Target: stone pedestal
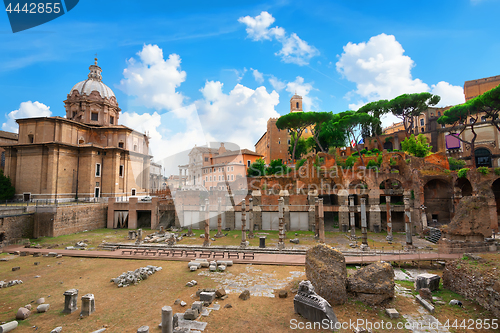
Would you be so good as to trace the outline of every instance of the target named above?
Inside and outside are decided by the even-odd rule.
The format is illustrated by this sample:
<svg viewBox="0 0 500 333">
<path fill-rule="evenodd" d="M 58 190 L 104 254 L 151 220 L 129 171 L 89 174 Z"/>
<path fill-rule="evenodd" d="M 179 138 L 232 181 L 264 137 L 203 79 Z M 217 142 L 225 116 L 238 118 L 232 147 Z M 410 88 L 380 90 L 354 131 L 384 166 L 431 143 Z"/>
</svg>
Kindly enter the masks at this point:
<svg viewBox="0 0 500 333">
<path fill-rule="evenodd" d="M 81 301 L 82 299 L 82 309 L 80 315 L 83 316 L 89 316 L 93 313 L 95 312 L 95 302 L 94 295 L 92 294 L 87 294 L 83 296 L 82 295 Z"/>
<path fill-rule="evenodd" d="M 416 292 L 417 291 L 422 288 L 428 288 L 431 292 L 439 289 L 440 276 L 435 274 L 424 273 L 417 276 L 414 283 L 415 287 Z"/>
<path fill-rule="evenodd" d="M 61 312 L 69 314 L 74 312 L 78 310 L 77 305 L 78 290 L 76 289 L 70 289 L 63 293 L 65 297 L 65 303 L 64 310 Z"/>
<path fill-rule="evenodd" d="M 162 328 L 162 333 L 172 333 L 173 331 L 173 312 L 171 307 L 169 306 L 165 306 L 161 308 L 162 312 L 162 325 L 161 330 Z"/>
</svg>

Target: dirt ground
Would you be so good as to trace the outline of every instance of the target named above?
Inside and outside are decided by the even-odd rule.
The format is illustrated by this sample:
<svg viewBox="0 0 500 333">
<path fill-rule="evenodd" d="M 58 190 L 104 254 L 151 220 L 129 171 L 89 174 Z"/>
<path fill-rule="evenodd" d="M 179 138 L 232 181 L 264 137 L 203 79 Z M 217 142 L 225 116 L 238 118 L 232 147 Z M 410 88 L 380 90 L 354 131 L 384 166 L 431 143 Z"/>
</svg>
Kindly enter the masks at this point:
<svg viewBox="0 0 500 333">
<path fill-rule="evenodd" d="M 230 290 L 239 284 L 253 286 L 261 284 L 268 286 L 277 285 L 289 291 L 289 297 L 284 299 L 253 295 L 246 302 L 238 298 L 239 292 L 232 292 L 226 300 L 217 300 L 221 307 L 220 311 L 212 311 L 209 316 L 199 319 L 208 323 L 205 332 L 290 332 L 300 322 L 305 325 L 306 321 L 294 312 L 292 291 L 305 276 L 297 276 L 298 272 L 304 272 L 304 267 L 261 265 L 236 265 L 229 267 L 225 273 L 210 274 L 205 271 L 189 272 L 186 262 L 143 260 L 79 258 L 25 257 L 0 254 L 0 258 L 6 258 L 10 261 L 0 261 L 0 279 L 6 281 L 20 278 L 25 283 L 0 290 L 0 322 L 14 320 L 17 309 L 43 296 L 50 305 L 50 310 L 46 313 L 37 314 L 34 310 L 27 320 L 21 321 L 15 332 L 49 332 L 57 326 L 63 326 L 63 332 L 90 332 L 106 326 L 106 332 L 136 332 L 141 325 L 148 325 L 151 332 L 160 332 L 157 326 L 161 319 L 161 306 L 172 305 L 174 312 L 183 312 L 187 309 L 173 303 L 178 298 L 188 303 L 188 307 L 196 300 L 195 295 L 197 288 L 213 288 L 224 287 Z M 405 319 L 390 320 L 384 313 L 385 307 L 393 307 L 402 313 L 416 313 L 416 306 L 412 297 L 397 296 L 386 305 L 375 307 L 370 307 L 352 299 L 347 304 L 333 307 L 340 322 L 347 322 L 362 319 L 372 322 L 390 321 L 395 326 L 398 322 L 405 323 Z M 436 293 L 447 303 L 452 297 L 463 301 L 465 307 L 461 308 L 444 305 L 437 307 L 435 317 L 442 321 L 467 318 L 482 319 L 492 316 L 476 304 L 448 291 L 442 290 Z M 81 296 L 88 293 L 94 293 L 96 302 L 96 312 L 89 317 L 80 320 L 79 311 L 69 314 L 61 314 L 64 307 L 64 291 L 72 288 L 79 289 L 78 307 L 81 308 Z M 109 280 L 126 271 L 136 269 L 147 265 L 161 266 L 163 269 L 135 286 L 120 289 Z M 186 282 L 194 279 L 198 281 L 198 287 L 185 287 Z M 374 332 L 410 332 L 410 330 L 374 330 Z M 401 281 L 401 285 L 413 292 L 411 283 Z M 326 330 L 306 330 L 310 332 L 326 332 Z M 353 332 L 350 327 L 339 332 Z M 11 271 L 14 266 L 22 267 L 17 271 Z M 223 308 L 227 304 L 231 304 L 233 308 Z M 472 332 L 459 329 L 455 332 Z M 356 267 L 350 267 L 349 273 Z"/>
</svg>

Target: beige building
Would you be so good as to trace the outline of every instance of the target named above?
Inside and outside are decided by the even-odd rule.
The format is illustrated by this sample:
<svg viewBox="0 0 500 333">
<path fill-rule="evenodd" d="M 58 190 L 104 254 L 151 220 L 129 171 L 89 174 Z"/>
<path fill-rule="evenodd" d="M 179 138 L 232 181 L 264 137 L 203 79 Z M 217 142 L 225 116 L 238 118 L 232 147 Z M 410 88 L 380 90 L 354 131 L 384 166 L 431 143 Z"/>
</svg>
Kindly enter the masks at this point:
<svg viewBox="0 0 500 333">
<path fill-rule="evenodd" d="M 102 82 L 101 71 L 96 59 L 95 63 L 89 67 L 90 71 L 87 79 L 76 84 L 70 91 L 65 102 L 66 118 L 52 117 L 18 119 L 19 129 L 19 143 L 4 146 L 6 158 L 5 163 L 5 173 L 10 177 L 16 189 L 16 197 L 26 200 L 37 199 L 61 199 L 147 195 L 149 187 L 150 168 L 149 142 L 147 136 L 122 125 L 118 125 L 120 109 L 113 91 Z"/>
</svg>

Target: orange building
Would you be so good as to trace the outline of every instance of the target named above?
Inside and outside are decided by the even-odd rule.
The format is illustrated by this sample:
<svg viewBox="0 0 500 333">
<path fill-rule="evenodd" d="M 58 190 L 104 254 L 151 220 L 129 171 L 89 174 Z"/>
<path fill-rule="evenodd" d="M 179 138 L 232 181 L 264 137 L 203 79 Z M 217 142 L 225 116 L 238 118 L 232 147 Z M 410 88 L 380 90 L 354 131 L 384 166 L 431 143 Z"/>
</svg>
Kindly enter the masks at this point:
<svg viewBox="0 0 500 333">
<path fill-rule="evenodd" d="M 487 91 L 492 89 L 496 87 L 500 84 L 500 75 L 496 75 L 498 76 L 494 76 L 475 80 L 465 81 L 464 86 L 464 93 L 466 101 L 467 101 L 484 93 Z"/>
<path fill-rule="evenodd" d="M 268 164 L 273 160 L 281 159 L 284 162 L 289 161 L 289 156 L 288 149 L 291 142 L 291 137 L 288 130 L 281 130 L 276 127 L 276 123 L 279 118 L 270 118 L 267 123 L 267 130 L 261 137 L 255 145 L 255 149 L 256 153 L 262 155 L 264 160 Z M 302 103 L 302 97 L 296 94 L 290 99 L 290 113 L 297 112 L 303 112 Z M 301 137 L 302 138 L 306 139 L 312 136 L 312 128 L 310 127 L 305 129 Z"/>
</svg>

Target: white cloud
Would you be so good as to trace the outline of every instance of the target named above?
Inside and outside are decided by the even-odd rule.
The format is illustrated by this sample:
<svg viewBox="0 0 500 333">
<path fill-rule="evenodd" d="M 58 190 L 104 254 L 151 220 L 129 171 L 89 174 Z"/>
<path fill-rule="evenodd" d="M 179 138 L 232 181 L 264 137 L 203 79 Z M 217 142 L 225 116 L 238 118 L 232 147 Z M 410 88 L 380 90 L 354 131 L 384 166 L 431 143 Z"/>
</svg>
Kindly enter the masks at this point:
<svg viewBox="0 0 500 333">
<path fill-rule="evenodd" d="M 257 83 L 262 84 L 264 82 L 264 78 L 263 73 L 262 73 L 255 69 L 252 69 L 252 72 L 254 77 Z"/>
<path fill-rule="evenodd" d="M 274 23 L 275 19 L 272 15 L 265 11 L 255 17 L 247 16 L 238 18 L 238 22 L 245 24 L 248 37 L 255 41 L 266 40 L 271 40 L 275 39 L 282 44 L 282 49 L 274 55 L 281 56 L 282 62 L 293 63 L 300 65 L 307 65 L 312 57 L 319 55 L 319 51 L 315 47 L 310 45 L 305 41 L 299 38 L 297 34 L 293 33 L 288 36 L 284 28 L 278 27 L 268 28 Z"/>
<path fill-rule="evenodd" d="M 449 83 L 441 80 L 438 84 L 431 86 L 431 93 L 441 96 L 441 99 L 437 106 L 441 107 L 454 105 L 461 104 L 465 102 L 465 98 L 463 88 L 460 86 L 454 86 Z"/>
<path fill-rule="evenodd" d="M 302 97 L 303 101 L 303 111 L 311 111 L 317 106 L 316 102 L 316 98 L 309 96 L 309 93 L 314 89 L 312 83 L 305 83 L 303 77 L 297 76 L 295 81 L 286 83 L 286 89 L 291 95 L 296 94 Z"/>
<path fill-rule="evenodd" d="M 50 117 L 52 114 L 49 107 L 44 104 L 37 101 L 34 102 L 28 101 L 21 103 L 19 109 L 12 111 L 6 116 L 7 120 L 6 122 L 2 124 L 2 130 L 6 131 L 18 133 L 18 124 L 16 123 L 16 119 L 30 118 L 39 117 Z"/>
<path fill-rule="evenodd" d="M 411 71 L 415 64 L 411 58 L 405 54 L 402 46 L 393 35 L 380 34 L 372 37 L 368 41 L 357 44 L 349 42 L 343 49 L 344 51 L 336 64 L 337 71 L 350 81 L 356 83 L 356 90 L 345 95 L 348 100 L 355 99 L 348 107 L 355 110 L 368 102 L 383 99 L 391 99 L 405 93 L 417 93 L 426 91 L 442 96 L 440 106 L 462 103 L 464 100 L 462 87 L 453 86 L 446 82 L 442 81 L 431 87 L 420 79 L 412 77 Z M 383 121 L 385 127 L 394 119 L 387 116 L 388 121 Z"/>
<path fill-rule="evenodd" d="M 266 131 L 267 122 L 270 117 L 280 117 L 274 108 L 279 102 L 279 94 L 275 91 L 268 93 L 264 85 L 253 90 L 238 83 L 227 95 L 222 91 L 223 83 L 216 81 L 207 81 L 204 87 L 199 90 L 203 93 L 203 98 L 195 102 L 196 106 L 198 110 L 203 128 L 207 134 L 207 138 L 213 138 L 213 141 L 226 141 L 234 143 L 241 147 L 253 150 L 256 142 L 262 134 Z"/>
<path fill-rule="evenodd" d="M 271 75 L 271 76 L 269 79 L 270 84 L 272 85 L 275 90 L 279 92 L 285 88 L 286 88 L 286 83 L 282 81 L 275 77 L 276 76 Z"/>
<path fill-rule="evenodd" d="M 127 62 L 128 66 L 124 69 L 123 74 L 124 78 L 120 82 L 119 88 L 127 94 L 136 97 L 141 104 L 149 108 L 169 110 L 180 108 L 185 97 L 180 93 L 175 90 L 185 81 L 186 73 L 180 70 L 181 58 L 176 54 L 171 54 L 165 61 L 162 49 L 155 45 L 148 44 L 143 46 L 143 49 L 136 54 L 139 56 L 139 61 L 134 58 L 130 58 Z"/>
</svg>

